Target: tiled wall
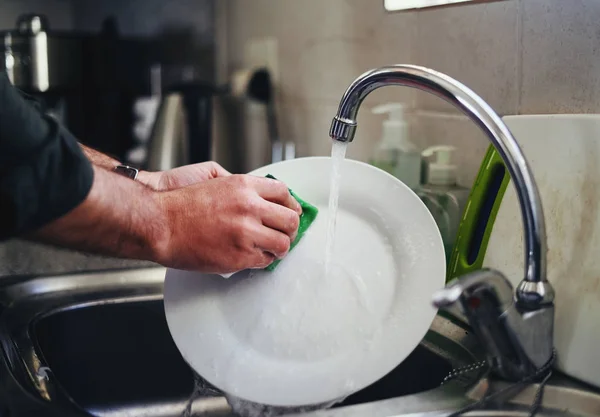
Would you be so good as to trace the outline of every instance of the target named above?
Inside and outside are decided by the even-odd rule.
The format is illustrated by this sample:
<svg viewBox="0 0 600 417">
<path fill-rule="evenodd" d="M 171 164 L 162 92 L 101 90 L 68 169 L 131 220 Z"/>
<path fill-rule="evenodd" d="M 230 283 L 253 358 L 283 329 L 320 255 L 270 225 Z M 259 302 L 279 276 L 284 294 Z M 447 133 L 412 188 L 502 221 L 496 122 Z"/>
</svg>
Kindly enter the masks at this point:
<svg viewBox="0 0 600 417">
<path fill-rule="evenodd" d="M 406 63 L 422 65 L 444 72 L 464 83 L 484 98 L 499 114 L 600 112 L 600 1 L 593 0 L 513 0 L 404 13 L 385 13 L 382 0 L 229 0 L 227 17 L 228 27 L 227 53 L 231 70 L 242 64 L 244 39 L 273 35 L 278 39 L 281 77 L 280 96 L 283 134 L 296 141 L 301 155 L 326 154 L 330 151 L 327 136 L 329 124 L 343 91 L 353 79 L 367 69 L 387 64 Z M 474 126 L 439 99 L 421 92 L 390 88 L 372 93 L 361 111 L 356 141 L 349 148 L 350 157 L 366 160 L 379 136 L 382 117 L 369 114 L 370 106 L 389 100 L 400 100 L 411 104 L 416 113 L 413 119 L 416 142 L 423 147 L 435 143 L 451 143 L 458 147 L 457 160 L 461 167 L 460 182 L 470 187 L 487 145 L 485 138 Z"/>
<path fill-rule="evenodd" d="M 330 153 L 330 144 L 327 138 L 329 124 L 337 109 L 339 99 L 347 86 L 356 76 L 373 67 L 392 62 L 405 62 L 410 60 L 412 50 L 411 46 L 416 15 L 412 14 L 386 15 L 383 10 L 383 2 L 368 0 L 302 0 L 230 0 L 228 4 L 228 37 L 227 42 L 229 70 L 234 70 L 243 65 L 245 39 L 272 36 L 278 40 L 279 69 L 280 80 L 279 93 L 281 135 L 284 139 L 296 141 L 298 155 L 322 155 Z M 373 142 L 379 134 L 378 127 L 379 117 L 370 116 L 366 107 L 359 115 L 359 126 L 356 140 L 348 150 L 348 157 L 359 158 L 369 153 Z M 412 102 L 412 92 L 405 89 L 375 91 L 367 100 L 368 105 L 387 99 L 391 99 Z"/>
</svg>

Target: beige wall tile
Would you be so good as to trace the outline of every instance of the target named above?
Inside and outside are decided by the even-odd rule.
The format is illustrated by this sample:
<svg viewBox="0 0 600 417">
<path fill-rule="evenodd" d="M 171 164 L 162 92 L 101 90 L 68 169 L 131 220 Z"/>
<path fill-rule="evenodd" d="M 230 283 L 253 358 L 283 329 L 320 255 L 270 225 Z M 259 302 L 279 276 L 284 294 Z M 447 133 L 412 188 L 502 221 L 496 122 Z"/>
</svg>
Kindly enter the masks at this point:
<svg viewBox="0 0 600 417">
<path fill-rule="evenodd" d="M 427 10 L 418 13 L 417 36 L 414 43 L 416 63 L 446 73 L 467 85 L 491 105 L 498 113 L 505 114 L 516 112 L 518 85 L 517 81 L 518 9 L 518 0 Z M 419 94 L 417 98 L 419 107 L 431 110 L 447 110 L 450 106 L 432 95 Z"/>
<path fill-rule="evenodd" d="M 600 2 L 596 0 L 523 0 L 522 91 L 520 113 L 526 114 L 537 113 L 563 113 L 600 112 L 600 32 L 598 24 L 600 20 Z"/>
<path fill-rule="evenodd" d="M 244 45 L 247 39 L 255 37 L 273 36 L 277 38 L 281 77 L 280 94 L 283 102 L 320 102 L 337 103 L 345 90 L 354 79 L 366 71 L 375 67 L 388 64 L 411 61 L 411 42 L 415 18 L 415 14 L 393 15 L 385 13 L 382 5 L 373 6 L 373 2 L 362 0 L 329 0 L 325 2 L 320 0 L 308 0 L 300 2 L 292 0 L 258 0 L 254 1 L 232 0 L 229 15 L 229 50 L 230 70 L 240 67 L 243 63 Z M 404 101 L 410 101 L 410 91 L 406 90 L 386 96 L 381 92 L 381 99 L 400 97 Z"/>
</svg>

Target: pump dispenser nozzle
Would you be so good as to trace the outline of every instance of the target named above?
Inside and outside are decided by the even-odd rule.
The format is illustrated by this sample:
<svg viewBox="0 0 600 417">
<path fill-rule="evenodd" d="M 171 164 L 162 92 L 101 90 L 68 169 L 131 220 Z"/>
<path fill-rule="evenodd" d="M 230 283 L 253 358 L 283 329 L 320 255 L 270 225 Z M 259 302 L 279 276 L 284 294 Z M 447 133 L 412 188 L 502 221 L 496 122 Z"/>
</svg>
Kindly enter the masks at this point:
<svg viewBox="0 0 600 417">
<path fill-rule="evenodd" d="M 405 105 L 401 103 L 387 103 L 385 104 L 379 105 L 373 108 L 372 112 L 375 114 L 382 114 L 389 113 L 389 120 L 396 121 L 404 121 Z"/>
<path fill-rule="evenodd" d="M 456 149 L 456 147 L 448 145 L 437 145 L 425 149 L 422 153 L 423 157 L 428 158 L 434 155 L 436 156 L 436 161 L 428 163 L 428 168 L 427 183 L 434 185 L 451 185 L 456 184 L 457 178 L 457 169 L 456 165 L 451 164 L 451 158 L 452 154 Z"/>
</svg>

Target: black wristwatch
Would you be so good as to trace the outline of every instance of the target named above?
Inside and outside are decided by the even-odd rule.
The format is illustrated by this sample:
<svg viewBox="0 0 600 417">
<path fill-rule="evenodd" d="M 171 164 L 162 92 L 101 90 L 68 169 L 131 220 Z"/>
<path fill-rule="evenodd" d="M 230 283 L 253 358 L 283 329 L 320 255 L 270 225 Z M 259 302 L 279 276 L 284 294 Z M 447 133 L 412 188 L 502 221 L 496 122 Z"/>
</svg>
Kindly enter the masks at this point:
<svg viewBox="0 0 600 417">
<path fill-rule="evenodd" d="M 137 178 L 139 171 L 138 169 L 125 165 L 118 165 L 113 169 L 114 171 L 115 172 L 130 178 L 133 180 Z"/>
</svg>

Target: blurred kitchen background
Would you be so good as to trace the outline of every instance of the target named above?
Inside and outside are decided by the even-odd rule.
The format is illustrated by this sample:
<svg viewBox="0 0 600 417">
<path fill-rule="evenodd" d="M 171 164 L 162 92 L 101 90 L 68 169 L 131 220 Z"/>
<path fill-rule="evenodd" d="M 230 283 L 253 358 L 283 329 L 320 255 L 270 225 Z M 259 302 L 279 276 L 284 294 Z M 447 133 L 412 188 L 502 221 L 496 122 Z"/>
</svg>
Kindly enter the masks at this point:
<svg viewBox="0 0 600 417">
<path fill-rule="evenodd" d="M 272 161 L 273 137 L 279 138 L 287 156 L 329 155 L 328 128 L 344 90 L 354 78 L 370 68 L 398 63 L 423 65 L 446 73 L 463 82 L 484 98 L 499 114 L 576 113 L 600 112 L 600 2 L 593 0 L 513 0 L 398 13 L 386 12 L 380 0 L 0 0 L 0 28 L 4 41 L 4 54 L 12 55 L 13 80 L 69 126 L 81 141 L 131 164 L 151 169 L 214 158 L 232 172 L 246 172 Z M 382 103 L 399 102 L 406 104 L 411 140 L 422 150 L 433 144 L 451 144 L 458 147 L 454 157 L 460 185 L 470 188 L 489 143 L 474 125 L 437 98 L 405 88 L 378 90 L 369 96 L 359 116 L 358 138 L 348 150 L 348 157 L 368 162 L 382 133 L 382 123 L 387 116 L 367 111 Z M 0 245 L 0 276 L 18 274 L 48 274 L 141 266 L 139 262 L 102 258 L 15 240 Z M 26 71 L 46 41 L 49 78 L 43 70 Z M 24 47 L 22 40 L 37 36 L 38 47 Z M 191 144 L 184 139 L 191 134 L 198 139 Z M 257 69 L 268 68 L 268 77 Z"/>
</svg>

